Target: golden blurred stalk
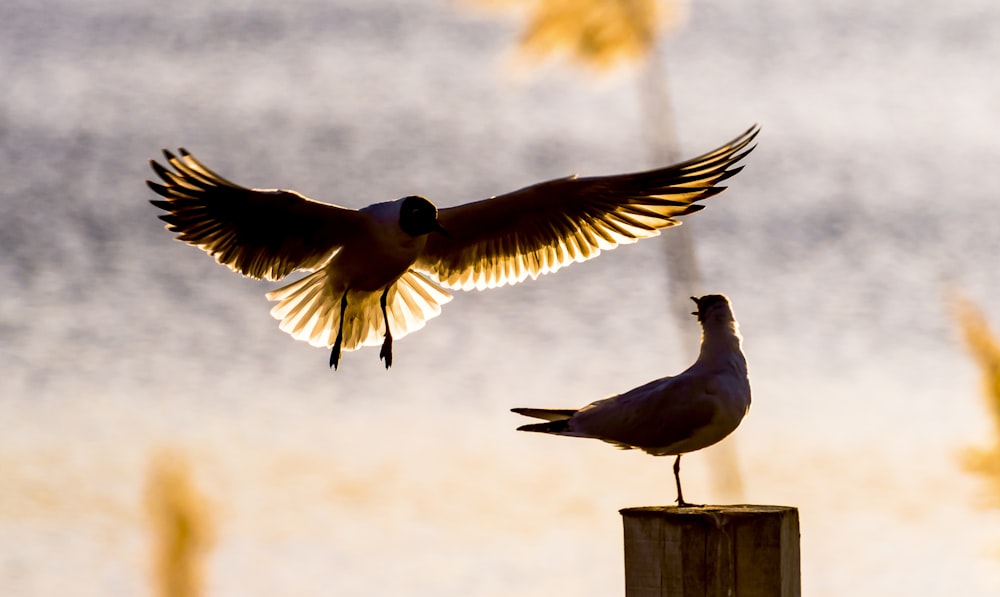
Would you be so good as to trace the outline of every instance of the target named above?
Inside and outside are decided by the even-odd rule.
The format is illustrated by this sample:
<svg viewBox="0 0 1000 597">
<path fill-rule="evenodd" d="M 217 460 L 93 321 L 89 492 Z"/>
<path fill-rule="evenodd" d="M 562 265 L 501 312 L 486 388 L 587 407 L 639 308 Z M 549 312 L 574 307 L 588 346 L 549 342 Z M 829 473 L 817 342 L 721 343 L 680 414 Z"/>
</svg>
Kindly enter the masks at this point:
<svg viewBox="0 0 1000 597">
<path fill-rule="evenodd" d="M 1000 343 L 991 331 L 985 316 L 980 309 L 967 298 L 959 297 L 955 301 L 955 313 L 963 338 L 970 353 L 979 366 L 982 375 L 983 395 L 993 420 L 995 433 L 993 446 L 987 449 L 971 448 L 964 453 L 963 464 L 966 470 L 982 475 L 990 481 L 991 495 L 990 505 L 1000 508 Z"/>
<path fill-rule="evenodd" d="M 160 597 L 200 597 L 203 593 L 203 560 L 210 543 L 209 521 L 206 506 L 194 489 L 186 460 L 174 453 L 164 453 L 152 459 L 146 485 L 146 502 L 153 539 L 153 581 L 156 595 Z"/>
<path fill-rule="evenodd" d="M 469 0 L 476 4 L 490 6 L 521 8 L 528 12 L 528 23 L 519 43 L 522 54 L 539 60 L 554 55 L 567 55 L 572 59 L 597 69 L 606 70 L 625 63 L 635 62 L 649 54 L 657 38 L 677 23 L 679 12 L 676 0 Z"/>
</svg>

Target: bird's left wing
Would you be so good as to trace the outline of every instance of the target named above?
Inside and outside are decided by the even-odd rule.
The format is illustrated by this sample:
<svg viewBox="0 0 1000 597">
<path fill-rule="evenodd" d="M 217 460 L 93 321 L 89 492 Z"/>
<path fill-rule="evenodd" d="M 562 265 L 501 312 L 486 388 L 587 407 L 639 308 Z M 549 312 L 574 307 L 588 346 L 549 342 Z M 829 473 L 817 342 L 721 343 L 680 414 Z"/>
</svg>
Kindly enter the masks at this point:
<svg viewBox="0 0 1000 597">
<path fill-rule="evenodd" d="M 606 441 L 624 447 L 649 448 L 665 448 L 687 439 L 701 427 L 708 424 L 715 416 L 719 408 L 717 401 L 710 397 L 714 392 L 714 380 L 709 376 L 682 375 L 658 379 L 620 395 L 595 402 L 579 410 L 573 421 L 573 428 L 581 434 Z"/>
<path fill-rule="evenodd" d="M 754 148 L 750 144 L 760 129 L 754 126 L 729 143 L 699 157 L 662 169 L 623 175 L 582 178 L 570 177 L 543 182 L 502 196 L 439 210 L 439 222 L 449 235 L 430 235 L 414 267 L 433 276 L 444 286 L 465 289 L 480 289 L 510 284 L 556 270 L 575 261 L 584 261 L 618 245 L 657 235 L 659 230 L 681 223 L 674 218 L 703 209 L 696 202 L 719 193 L 726 187 L 716 186 L 742 169 L 735 165 Z"/>
<path fill-rule="evenodd" d="M 217 261 L 246 276 L 259 279 L 278 280 L 295 270 L 313 270 L 323 265 L 334 251 L 345 243 L 363 227 L 365 216 L 356 210 L 313 201 L 293 191 L 250 189 L 229 181 L 211 170 L 182 148 L 177 156 L 164 149 L 164 155 L 171 170 L 151 160 L 151 167 L 164 184 L 147 181 L 147 185 L 164 199 L 150 202 L 168 213 L 158 217 L 167 223 L 167 229 L 178 234 L 178 239 L 200 248 L 212 255 Z"/>
</svg>

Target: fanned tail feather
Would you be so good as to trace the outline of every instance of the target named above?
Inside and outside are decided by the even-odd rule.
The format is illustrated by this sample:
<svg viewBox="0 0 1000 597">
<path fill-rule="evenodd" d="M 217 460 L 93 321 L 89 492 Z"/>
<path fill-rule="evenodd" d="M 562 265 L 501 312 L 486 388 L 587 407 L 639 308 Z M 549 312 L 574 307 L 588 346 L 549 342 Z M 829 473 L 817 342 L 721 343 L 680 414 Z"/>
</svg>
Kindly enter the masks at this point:
<svg viewBox="0 0 1000 597">
<path fill-rule="evenodd" d="M 345 288 L 343 284 L 331 279 L 326 269 L 321 269 L 297 281 L 266 294 L 268 301 L 278 302 L 271 310 L 271 315 L 280 321 L 279 328 L 297 339 L 318 347 L 329 347 L 334 344 L 340 324 L 340 304 Z M 417 272 L 408 271 L 391 287 L 387 297 L 387 310 L 393 337 L 398 339 L 423 327 L 427 320 L 440 314 L 442 305 L 451 300 L 452 295 Z M 380 292 L 352 292 L 348 294 L 348 302 L 343 329 L 342 350 L 351 351 L 366 345 L 380 345 L 386 333 L 379 300 Z"/>
<path fill-rule="evenodd" d="M 339 322 L 339 301 L 342 290 L 335 297 L 335 290 L 328 282 L 328 276 L 325 270 L 321 269 L 305 277 L 266 294 L 267 300 L 279 302 L 271 310 L 271 315 L 280 321 L 279 328 L 297 339 L 306 341 L 315 346 L 332 346 Z"/>
<path fill-rule="evenodd" d="M 392 321 L 392 332 L 394 337 L 399 337 L 422 328 L 428 320 L 440 314 L 442 305 L 453 299 L 452 295 L 437 284 L 416 271 L 408 270 L 396 283 L 390 291 L 387 307 Z"/>
</svg>

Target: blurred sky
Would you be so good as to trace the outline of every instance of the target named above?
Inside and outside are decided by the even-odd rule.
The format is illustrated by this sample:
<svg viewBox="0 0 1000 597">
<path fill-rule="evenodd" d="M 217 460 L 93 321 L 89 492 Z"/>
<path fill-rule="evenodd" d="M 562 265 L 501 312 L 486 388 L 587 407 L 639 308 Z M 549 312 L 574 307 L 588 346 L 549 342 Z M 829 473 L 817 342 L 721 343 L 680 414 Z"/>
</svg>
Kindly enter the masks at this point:
<svg viewBox="0 0 1000 597">
<path fill-rule="evenodd" d="M 166 446 L 184 451 L 216 520 L 217 541 L 208 563 L 206 595 L 609 595 L 622 593 L 620 507 L 668 503 L 673 497 L 670 462 L 592 442 L 517 434 L 510 406 L 575 407 L 686 367 L 666 305 L 668 289 L 659 240 L 628 246 L 534 282 L 484 293 L 460 293 L 427 328 L 396 343 L 394 368 L 385 373 L 373 349 L 346 354 L 340 372 L 327 370 L 327 353 L 285 336 L 270 317 L 263 293 L 277 285 L 242 279 L 164 232 L 143 182 L 160 148 L 186 147 L 220 174 L 249 186 L 292 188 L 317 199 L 354 207 L 416 193 L 448 206 L 560 176 L 610 174 L 649 167 L 634 70 L 598 77 L 559 62 L 526 72 L 513 61 L 521 19 L 459 3 L 425 0 L 236 2 L 10 1 L 0 22 L 0 164 L 0 593 L 27 596 L 142 594 L 148 590 L 148 533 L 141 504 L 149 458 Z M 945 298 L 960 288 L 1000 323 L 1000 220 L 995 202 L 1000 191 L 1000 82 L 993 76 L 1000 51 L 1000 6 L 984 0 L 904 2 L 705 2 L 688 6 L 688 22 L 662 46 L 684 156 L 710 150 L 758 121 L 759 146 L 727 190 L 691 219 L 707 291 L 728 293 L 743 329 L 754 391 L 754 407 L 734 437 L 749 502 L 800 506 L 805 595 L 1000 595 L 1000 515 L 980 507 L 982 486 L 958 467 L 962 448 L 992 441 L 973 363 L 963 352 Z M 685 457 L 685 493 L 694 501 L 714 501 L 704 457 Z"/>
</svg>

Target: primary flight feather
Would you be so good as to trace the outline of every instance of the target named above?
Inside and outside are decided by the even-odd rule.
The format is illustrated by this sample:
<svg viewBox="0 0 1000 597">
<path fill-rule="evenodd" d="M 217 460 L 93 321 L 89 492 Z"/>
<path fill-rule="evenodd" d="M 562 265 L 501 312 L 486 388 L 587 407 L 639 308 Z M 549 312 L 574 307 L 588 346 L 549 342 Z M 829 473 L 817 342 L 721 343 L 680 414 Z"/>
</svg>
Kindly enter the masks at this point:
<svg viewBox="0 0 1000 597">
<path fill-rule="evenodd" d="M 755 148 L 751 144 L 759 129 L 756 125 L 729 143 L 699 157 L 661 169 L 629 174 L 581 178 L 573 176 L 535 184 L 500 196 L 438 210 L 429 200 L 415 195 L 356 209 L 314 201 L 294 191 L 245 188 L 218 175 L 182 148 L 177 154 L 164 150 L 166 165 L 149 162 L 161 182 L 146 181 L 149 187 L 164 199 L 150 202 L 167 213 L 159 216 L 179 240 L 200 248 L 231 269 L 254 279 L 279 280 L 298 270 L 310 274 L 266 295 L 277 304 L 270 311 L 284 331 L 315 346 L 332 347 L 330 363 L 336 369 L 342 351 L 382 343 L 380 355 L 388 369 L 392 362 L 392 340 L 419 329 L 452 298 L 447 289 L 482 289 L 516 283 L 598 255 L 601 251 L 659 234 L 659 230 L 681 223 L 676 218 L 704 208 L 697 202 L 725 190 L 718 184 L 743 169 L 736 164 Z"/>
</svg>

